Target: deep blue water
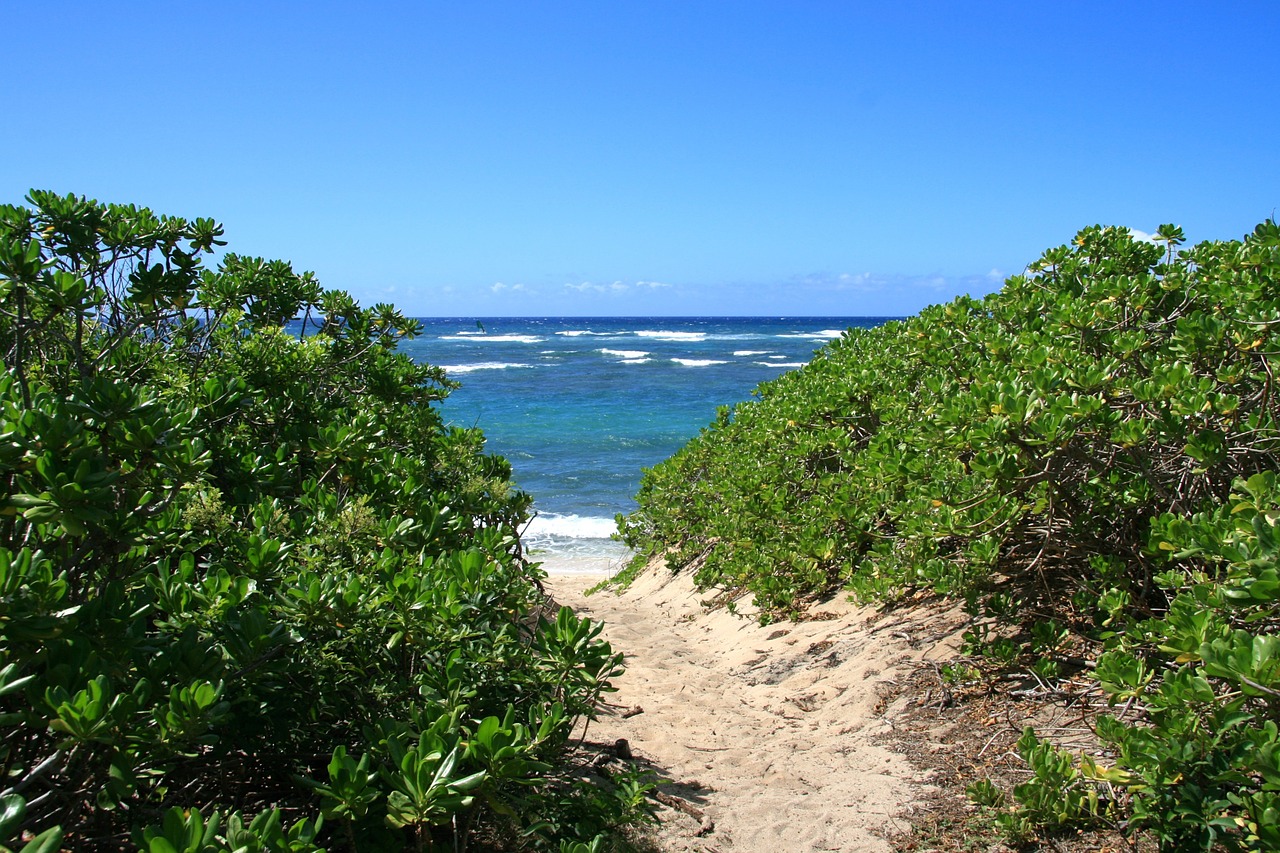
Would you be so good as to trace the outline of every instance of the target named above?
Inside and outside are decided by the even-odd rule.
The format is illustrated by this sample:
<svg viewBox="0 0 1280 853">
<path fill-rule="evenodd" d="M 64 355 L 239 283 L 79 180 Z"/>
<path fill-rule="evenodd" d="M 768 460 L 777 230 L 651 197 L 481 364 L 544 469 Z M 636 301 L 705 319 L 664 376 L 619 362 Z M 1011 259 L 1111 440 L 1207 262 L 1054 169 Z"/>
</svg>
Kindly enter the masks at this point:
<svg viewBox="0 0 1280 853">
<path fill-rule="evenodd" d="M 599 569 L 622 562 L 626 550 L 609 540 L 615 514 L 632 510 L 642 471 L 668 457 L 715 418 L 717 407 L 748 399 L 756 385 L 806 363 L 815 350 L 850 326 L 877 326 L 885 318 L 501 318 L 424 319 L 424 334 L 400 346 L 414 358 L 444 367 L 462 385 L 441 406 L 447 422 L 483 429 L 490 450 L 510 459 L 518 486 L 533 495 L 537 517 L 524 536 L 552 571 Z"/>
</svg>

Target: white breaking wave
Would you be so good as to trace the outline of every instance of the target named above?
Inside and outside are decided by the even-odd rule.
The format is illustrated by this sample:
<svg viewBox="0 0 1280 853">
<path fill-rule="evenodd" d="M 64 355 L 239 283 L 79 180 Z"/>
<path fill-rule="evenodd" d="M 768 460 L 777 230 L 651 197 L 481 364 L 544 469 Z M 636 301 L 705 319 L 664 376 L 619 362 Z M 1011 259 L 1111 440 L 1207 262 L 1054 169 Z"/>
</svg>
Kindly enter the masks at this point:
<svg viewBox="0 0 1280 853">
<path fill-rule="evenodd" d="M 644 358 L 650 354 L 645 351 L 624 350 L 604 349 L 598 350 L 603 354 L 617 356 L 624 359 L 632 360 Z"/>
<path fill-rule="evenodd" d="M 652 359 L 645 357 L 640 358 L 624 359 L 619 362 L 620 364 L 629 365 L 635 365 L 649 363 Z"/>
<path fill-rule="evenodd" d="M 441 336 L 440 340 L 462 340 L 490 342 L 536 343 L 543 343 L 547 338 L 530 335 L 478 335 L 474 333 L 459 333 L 458 335 L 448 336 Z"/>
<path fill-rule="evenodd" d="M 531 368 L 535 366 L 523 363 L 493 362 L 484 362 L 479 363 L 449 366 L 442 366 L 447 374 L 460 374 L 467 373 L 479 370 L 492 370 L 514 368 Z"/>
<path fill-rule="evenodd" d="M 740 350 L 732 352 L 735 357 L 748 357 L 753 356 L 768 355 L 769 351 Z"/>
<path fill-rule="evenodd" d="M 582 516 L 571 514 L 544 513 L 536 516 L 521 534 L 528 558 L 542 564 L 542 569 L 550 574 L 580 573 L 613 574 L 622 568 L 630 558 L 632 552 L 622 543 L 611 538 L 617 527 L 613 518 Z"/>
<path fill-rule="evenodd" d="M 761 361 L 758 361 L 754 364 L 771 367 L 782 368 L 797 368 L 804 367 L 806 363 L 798 362 Z"/>
<path fill-rule="evenodd" d="M 609 539 L 617 530 L 614 518 L 580 516 L 575 514 L 566 515 L 551 513 L 537 515 L 525 529 L 525 536 L 533 540 L 550 538 L 593 539 Z"/>
<path fill-rule="evenodd" d="M 658 330 L 641 330 L 634 333 L 638 336 L 670 341 L 701 341 L 706 339 L 706 333 L 700 332 L 689 332 Z"/>
<path fill-rule="evenodd" d="M 597 332 L 589 330 L 564 330 L 555 332 L 556 335 L 571 337 L 584 336 L 606 336 L 612 333 Z"/>
<path fill-rule="evenodd" d="M 701 359 L 694 359 L 672 358 L 673 362 L 690 367 L 701 367 L 719 365 L 729 363 L 723 360 Z"/>
<path fill-rule="evenodd" d="M 843 336 L 844 330 L 823 330 L 818 332 L 803 333 L 780 334 L 776 337 L 782 338 L 803 339 L 826 340 L 839 338 Z"/>
</svg>

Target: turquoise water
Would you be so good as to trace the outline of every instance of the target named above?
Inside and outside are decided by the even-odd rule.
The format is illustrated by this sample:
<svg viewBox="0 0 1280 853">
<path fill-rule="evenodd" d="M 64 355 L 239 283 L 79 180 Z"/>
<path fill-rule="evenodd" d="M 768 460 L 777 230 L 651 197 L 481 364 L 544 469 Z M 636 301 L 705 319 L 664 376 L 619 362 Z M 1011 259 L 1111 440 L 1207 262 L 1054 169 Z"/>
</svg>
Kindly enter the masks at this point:
<svg viewBox="0 0 1280 853">
<path fill-rule="evenodd" d="M 486 433 L 489 449 L 510 459 L 516 483 L 533 496 L 537 515 L 523 537 L 549 571 L 603 571 L 620 565 L 627 555 L 623 546 L 610 540 L 616 514 L 632 511 L 642 471 L 668 457 L 715 418 L 717 407 L 748 399 L 756 385 L 806 363 L 816 349 L 851 326 L 874 326 L 885 318 L 501 318 L 424 319 L 424 334 L 401 347 L 416 359 L 443 366 L 450 377 L 463 383 L 441 406 L 446 422 L 479 427 Z"/>
</svg>

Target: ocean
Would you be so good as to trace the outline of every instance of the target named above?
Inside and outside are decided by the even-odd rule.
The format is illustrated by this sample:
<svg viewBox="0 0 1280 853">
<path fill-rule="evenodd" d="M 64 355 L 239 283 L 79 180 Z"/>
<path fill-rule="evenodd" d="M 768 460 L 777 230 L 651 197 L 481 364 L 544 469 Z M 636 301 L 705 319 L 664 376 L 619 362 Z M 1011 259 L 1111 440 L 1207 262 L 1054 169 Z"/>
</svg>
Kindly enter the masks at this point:
<svg viewBox="0 0 1280 853">
<path fill-rule="evenodd" d="M 550 572 L 607 572 L 622 567 L 629 556 L 626 547 L 612 539 L 615 515 L 633 510 L 642 471 L 670 456 L 715 418 L 718 407 L 749 399 L 756 385 L 805 364 L 816 350 L 851 326 L 876 326 L 889 318 L 428 318 L 421 336 L 400 345 L 413 359 L 441 366 L 462 385 L 440 405 L 446 423 L 483 429 L 489 450 L 510 460 L 516 485 L 533 496 L 536 516 L 522 535 L 527 549 Z"/>
</svg>

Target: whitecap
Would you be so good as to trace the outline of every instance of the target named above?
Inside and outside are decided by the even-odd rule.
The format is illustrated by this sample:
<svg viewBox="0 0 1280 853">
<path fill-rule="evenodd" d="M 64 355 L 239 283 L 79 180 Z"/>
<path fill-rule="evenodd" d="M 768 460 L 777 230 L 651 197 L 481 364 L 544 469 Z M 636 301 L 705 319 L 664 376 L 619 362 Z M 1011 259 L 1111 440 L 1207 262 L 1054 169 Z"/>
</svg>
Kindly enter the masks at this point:
<svg viewBox="0 0 1280 853">
<path fill-rule="evenodd" d="M 753 356 L 768 355 L 769 351 L 741 350 L 732 352 L 735 357 L 748 357 Z"/>
<path fill-rule="evenodd" d="M 635 365 L 648 363 L 652 360 L 646 357 L 641 358 L 623 359 L 618 363 L 626 365 Z"/>
<path fill-rule="evenodd" d="M 780 338 L 823 340 L 828 340 L 840 338 L 844 335 L 844 330 L 823 330 L 818 332 L 781 334 L 776 336 Z"/>
<path fill-rule="evenodd" d="M 647 351 L 622 350 L 606 349 L 599 350 L 602 354 L 617 356 L 624 359 L 630 360 L 641 359 L 649 355 Z"/>
<path fill-rule="evenodd" d="M 541 343 L 545 341 L 544 337 L 529 335 L 471 335 L 467 333 L 462 333 L 452 336 L 442 336 L 440 340 L 459 340 L 491 342 L 534 343 Z"/>
<path fill-rule="evenodd" d="M 462 374 L 480 370 L 491 370 L 515 368 L 532 368 L 533 365 L 522 363 L 492 362 L 483 362 L 470 364 L 447 366 L 441 368 L 448 374 Z"/>
<path fill-rule="evenodd" d="M 611 333 L 597 332 L 589 330 L 563 330 L 555 332 L 556 335 L 571 337 L 586 336 L 606 336 Z"/>
<path fill-rule="evenodd" d="M 727 362 L 722 360 L 702 359 L 694 359 L 672 358 L 671 361 L 689 367 L 701 367 L 727 364 Z"/>
<path fill-rule="evenodd" d="M 692 332 L 657 330 L 641 330 L 634 333 L 638 336 L 670 341 L 701 341 L 706 339 L 707 334 L 703 332 Z"/>
<path fill-rule="evenodd" d="M 763 361 L 758 361 L 754 364 L 765 366 L 788 369 L 804 367 L 806 363 L 800 362 L 793 362 Z"/>
</svg>

